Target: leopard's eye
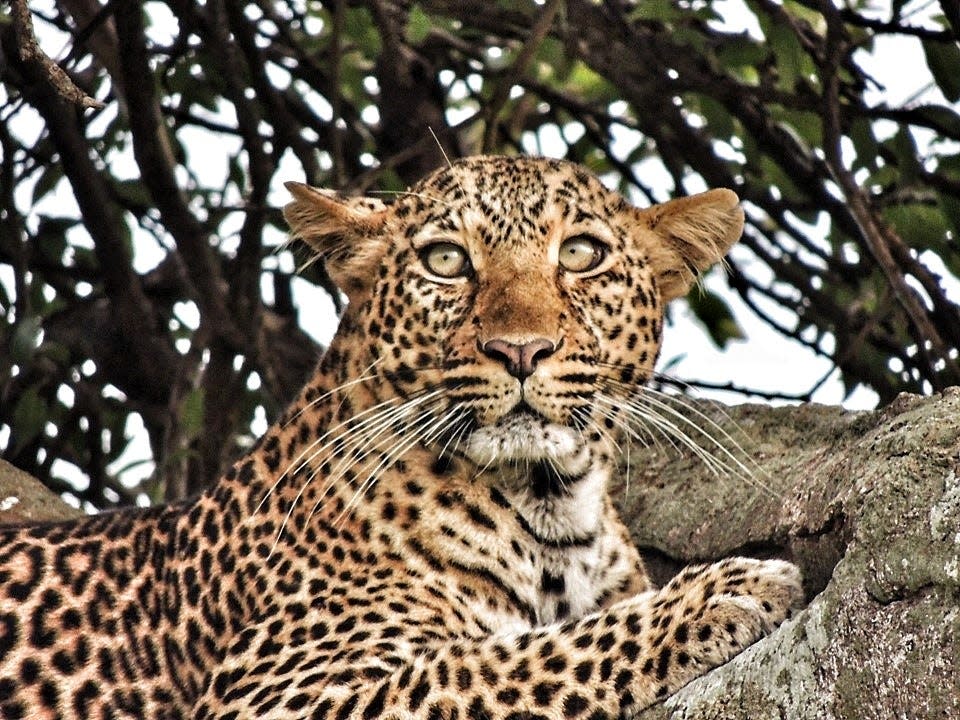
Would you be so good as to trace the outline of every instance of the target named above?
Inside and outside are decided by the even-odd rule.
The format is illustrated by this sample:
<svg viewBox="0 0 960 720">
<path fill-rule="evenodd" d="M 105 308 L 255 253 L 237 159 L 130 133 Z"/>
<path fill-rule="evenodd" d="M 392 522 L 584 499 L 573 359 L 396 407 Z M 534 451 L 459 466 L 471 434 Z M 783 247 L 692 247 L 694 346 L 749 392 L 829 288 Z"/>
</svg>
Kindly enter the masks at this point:
<svg viewBox="0 0 960 720">
<path fill-rule="evenodd" d="M 466 276 L 470 270 L 469 258 L 464 248 L 449 242 L 437 242 L 426 246 L 419 251 L 420 259 L 429 271 L 442 278 L 452 278 Z"/>
<path fill-rule="evenodd" d="M 564 269 L 571 272 L 586 272 L 595 268 L 604 260 L 607 254 L 607 247 L 596 238 L 586 235 L 577 235 L 566 240 L 560 245 L 558 261 L 560 266 Z"/>
</svg>

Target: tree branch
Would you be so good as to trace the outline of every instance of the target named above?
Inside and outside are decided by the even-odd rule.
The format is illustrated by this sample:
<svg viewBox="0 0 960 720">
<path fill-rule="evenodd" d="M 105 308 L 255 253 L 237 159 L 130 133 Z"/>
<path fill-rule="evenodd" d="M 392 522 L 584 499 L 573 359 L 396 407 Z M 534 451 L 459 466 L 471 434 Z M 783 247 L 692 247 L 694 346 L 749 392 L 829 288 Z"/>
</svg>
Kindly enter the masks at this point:
<svg viewBox="0 0 960 720">
<path fill-rule="evenodd" d="M 10 0 L 12 24 L 16 39 L 17 49 L 22 63 L 32 68 L 30 73 L 35 79 L 46 81 L 64 101 L 82 108 L 103 108 L 105 104 L 90 97 L 76 86 L 66 72 L 41 50 L 36 40 L 31 16 L 26 0 Z"/>
<path fill-rule="evenodd" d="M 821 2 L 821 11 L 827 20 L 827 53 L 822 64 L 823 99 L 824 153 L 833 176 L 843 192 L 851 213 L 859 228 L 861 237 L 886 278 L 916 331 L 915 337 L 919 355 L 927 357 L 928 377 L 937 389 L 960 382 L 960 365 L 950 357 L 950 348 L 939 330 L 932 322 L 916 293 L 906 282 L 902 267 L 893 256 L 895 251 L 902 261 L 910 256 L 902 240 L 890 229 L 881 224 L 869 206 L 869 201 L 843 163 L 841 145 L 839 82 L 837 71 L 847 50 L 840 14 L 829 0 Z M 954 308 L 950 308 L 955 323 L 960 327 L 960 317 Z M 945 363 L 942 371 L 937 366 L 940 362 Z M 934 287 L 935 294 L 940 295 L 939 287 Z M 938 387 L 937 376 L 942 378 Z"/>
<path fill-rule="evenodd" d="M 141 5 L 137 3 L 119 3 L 115 15 L 119 38 L 119 54 L 124 60 L 120 79 L 127 99 L 135 155 L 142 179 L 159 211 L 166 227 L 174 238 L 197 294 L 204 320 L 211 323 L 218 333 L 238 348 L 243 346 L 242 336 L 224 302 L 226 285 L 207 233 L 193 215 L 183 197 L 174 174 L 175 162 L 163 124 L 146 50 Z"/>
<path fill-rule="evenodd" d="M 554 19 L 564 0 L 551 0 L 540 12 L 530 31 L 529 35 L 507 72 L 500 78 L 493 96 L 488 104 L 485 115 L 485 127 L 482 145 L 482 152 L 489 153 L 493 151 L 496 139 L 497 119 L 504 106 L 509 99 L 511 89 L 526 73 L 533 58 L 553 24 Z"/>
</svg>

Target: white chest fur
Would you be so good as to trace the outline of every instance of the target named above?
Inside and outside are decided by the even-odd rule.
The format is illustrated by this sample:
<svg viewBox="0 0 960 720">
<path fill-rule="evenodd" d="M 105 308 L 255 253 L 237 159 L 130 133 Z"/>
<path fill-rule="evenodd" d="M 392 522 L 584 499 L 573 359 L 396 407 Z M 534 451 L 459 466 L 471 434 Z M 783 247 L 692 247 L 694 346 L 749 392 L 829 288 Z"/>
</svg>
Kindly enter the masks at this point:
<svg viewBox="0 0 960 720">
<path fill-rule="evenodd" d="M 526 532 L 522 556 L 515 569 L 518 575 L 517 592 L 532 609 L 539 625 L 581 616 L 597 609 L 606 595 L 614 590 L 632 569 L 628 553 L 622 552 L 622 538 L 607 522 L 609 511 L 605 497 L 608 474 L 607 468 L 592 468 L 578 478 L 558 481 L 560 485 L 545 492 L 537 492 L 530 486 L 505 492 Z"/>
</svg>

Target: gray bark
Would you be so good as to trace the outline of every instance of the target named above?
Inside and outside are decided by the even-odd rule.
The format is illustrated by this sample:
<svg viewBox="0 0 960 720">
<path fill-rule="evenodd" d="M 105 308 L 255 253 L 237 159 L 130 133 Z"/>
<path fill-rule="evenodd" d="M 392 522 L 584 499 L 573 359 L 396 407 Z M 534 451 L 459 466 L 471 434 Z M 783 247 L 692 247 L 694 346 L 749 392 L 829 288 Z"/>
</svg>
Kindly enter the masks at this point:
<svg viewBox="0 0 960 720">
<path fill-rule="evenodd" d="M 50 491 L 35 478 L 0 458 L 0 526 L 9 525 L 17 525 L 70 519 L 82 515 L 81 511 L 70 507 Z"/>
<path fill-rule="evenodd" d="M 805 572 L 810 605 L 771 636 L 640 716 L 644 720 L 751 720 L 908 719 L 960 718 L 960 389 L 952 388 L 935 397 L 902 396 L 877 413 L 848 413 L 829 407 L 772 408 L 755 406 L 727 407 L 697 405 L 740 441 L 756 463 L 752 481 L 713 476 L 690 456 L 651 451 L 634 456 L 630 489 L 620 486 L 625 516 L 639 543 L 649 549 L 660 570 L 677 563 L 734 554 L 775 555 L 795 560 Z"/>
</svg>

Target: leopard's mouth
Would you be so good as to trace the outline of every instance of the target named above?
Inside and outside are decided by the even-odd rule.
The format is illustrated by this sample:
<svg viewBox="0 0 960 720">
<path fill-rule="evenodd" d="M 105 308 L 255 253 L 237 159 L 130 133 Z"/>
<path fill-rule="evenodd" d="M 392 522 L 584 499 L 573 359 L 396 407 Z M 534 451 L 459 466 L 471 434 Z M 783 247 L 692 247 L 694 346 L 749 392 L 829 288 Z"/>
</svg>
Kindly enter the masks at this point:
<svg viewBox="0 0 960 720">
<path fill-rule="evenodd" d="M 582 471 L 588 451 L 584 444 L 582 434 L 574 428 L 553 422 L 521 400 L 495 423 L 478 427 L 472 431 L 463 443 L 463 452 L 479 466 L 498 466 L 522 462 L 526 463 L 547 462 L 564 471 L 574 474 Z"/>
<path fill-rule="evenodd" d="M 545 415 L 530 405 L 522 395 L 521 398 L 517 403 L 504 417 L 515 416 L 521 417 L 528 416 L 532 420 L 537 420 L 548 423 L 551 422 Z"/>
</svg>

